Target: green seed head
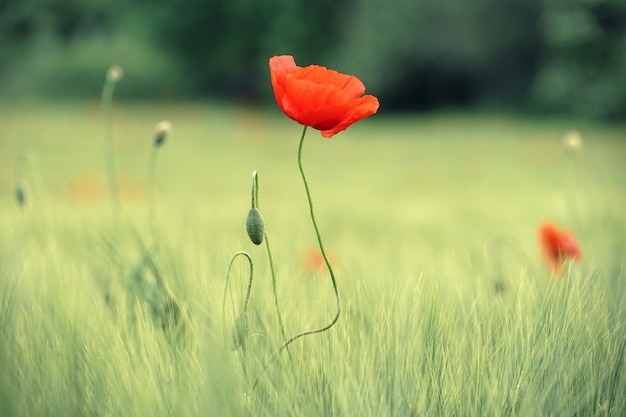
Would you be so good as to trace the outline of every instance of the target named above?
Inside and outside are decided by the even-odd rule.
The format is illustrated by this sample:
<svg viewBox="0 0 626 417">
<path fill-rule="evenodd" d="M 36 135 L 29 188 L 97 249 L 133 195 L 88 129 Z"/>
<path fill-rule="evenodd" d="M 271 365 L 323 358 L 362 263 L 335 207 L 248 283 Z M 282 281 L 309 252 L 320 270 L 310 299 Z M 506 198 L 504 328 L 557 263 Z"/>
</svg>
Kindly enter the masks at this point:
<svg viewBox="0 0 626 417">
<path fill-rule="evenodd" d="M 257 208 L 252 208 L 249 212 L 246 221 L 246 230 L 249 237 L 252 242 L 256 245 L 261 245 L 264 239 L 265 227 L 264 220 L 260 212 Z"/>
</svg>

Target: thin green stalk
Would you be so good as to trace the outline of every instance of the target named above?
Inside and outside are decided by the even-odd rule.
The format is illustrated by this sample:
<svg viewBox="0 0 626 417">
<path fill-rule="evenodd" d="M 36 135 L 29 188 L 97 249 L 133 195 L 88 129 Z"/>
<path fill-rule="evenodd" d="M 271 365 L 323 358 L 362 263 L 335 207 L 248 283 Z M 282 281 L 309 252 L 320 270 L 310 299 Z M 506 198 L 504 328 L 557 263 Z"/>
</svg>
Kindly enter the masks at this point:
<svg viewBox="0 0 626 417">
<path fill-rule="evenodd" d="M 249 266 L 249 277 L 248 284 L 244 301 L 242 313 L 237 316 L 235 313 L 234 301 L 232 304 L 233 315 L 235 319 L 232 331 L 232 335 L 233 349 L 237 349 L 241 348 L 245 357 L 246 349 L 246 343 L 249 333 L 249 324 L 247 312 L 250 297 L 254 271 L 251 257 L 246 251 L 238 251 L 231 257 L 226 275 L 222 303 L 222 321 L 225 321 L 225 304 L 228 285 L 228 281 L 230 273 L 234 260 L 239 256 L 244 256 L 248 260 Z M 245 375 L 247 372 L 247 367 L 244 361 L 242 363 L 242 367 Z"/>
<path fill-rule="evenodd" d="M 567 193 L 566 202 L 572 219 L 574 224 L 578 225 L 579 217 L 578 207 L 577 202 L 577 186 L 578 182 L 577 173 L 577 163 L 576 159 L 578 155 L 574 154 L 569 154 L 571 155 L 567 155 L 567 174 L 568 178 Z"/>
<path fill-rule="evenodd" d="M 117 217 L 120 205 L 118 190 L 116 179 L 116 171 L 114 154 L 113 137 L 112 106 L 112 102 L 114 90 L 117 79 L 107 74 L 102 93 L 101 103 L 103 114 L 103 123 L 105 142 L 105 153 L 106 169 L 113 214 Z"/>
<path fill-rule="evenodd" d="M 244 302 L 243 309 L 244 315 L 247 311 L 250 297 L 253 278 L 254 272 L 253 262 L 251 256 L 247 252 L 243 251 L 239 251 L 232 255 L 227 269 L 223 294 L 222 307 L 222 316 L 225 317 L 225 306 L 226 296 L 228 285 L 228 281 L 231 269 L 235 259 L 239 256 L 243 256 L 247 258 L 249 265 L 249 279 L 245 297 Z"/>
<path fill-rule="evenodd" d="M 155 221 L 156 221 L 156 210 L 155 187 L 154 182 L 156 161 L 157 147 L 152 145 L 151 149 L 148 164 L 147 180 L 148 184 L 149 212 L 149 222 L 152 235 L 152 240 L 153 244 L 156 244 L 157 237 Z"/>
<path fill-rule="evenodd" d="M 318 244 L 322 255 L 329 272 L 336 299 L 336 313 L 329 323 L 321 327 L 303 331 L 294 335 L 290 338 L 284 341 L 278 351 L 279 353 L 294 341 L 304 336 L 323 332 L 331 328 L 337 321 L 341 312 L 341 300 L 336 281 L 335 275 L 326 253 L 324 247 L 316 220 L 310 190 L 302 164 L 302 150 L 307 127 L 305 125 L 300 139 L 298 151 L 298 164 L 305 190 L 308 202 L 310 215 L 315 232 Z"/>
<path fill-rule="evenodd" d="M 278 300 L 276 278 L 275 269 L 272 255 L 268 238 L 267 233 L 265 233 L 264 236 L 265 244 L 267 251 L 272 279 L 272 285 L 273 289 L 274 301 L 281 333 L 281 337 L 286 340 L 286 334 L 285 329 L 280 310 Z"/>
</svg>

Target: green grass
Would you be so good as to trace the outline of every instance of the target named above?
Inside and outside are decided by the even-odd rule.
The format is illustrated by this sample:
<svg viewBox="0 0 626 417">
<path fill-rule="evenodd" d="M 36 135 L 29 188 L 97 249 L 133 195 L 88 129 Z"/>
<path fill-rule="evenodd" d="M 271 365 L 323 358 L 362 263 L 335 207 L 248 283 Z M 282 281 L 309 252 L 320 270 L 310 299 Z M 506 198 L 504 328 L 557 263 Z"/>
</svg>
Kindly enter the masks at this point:
<svg viewBox="0 0 626 417">
<path fill-rule="evenodd" d="M 251 171 L 259 171 L 259 204 L 272 245 L 280 304 L 287 335 L 327 323 L 334 312 L 334 298 L 328 274 L 307 269 L 302 257 L 316 243 L 295 156 L 301 127 L 278 113 L 205 104 L 154 105 L 138 103 L 114 107 L 114 137 L 123 216 L 115 223 L 107 193 L 101 113 L 96 98 L 89 104 L 18 104 L 0 109 L 0 364 L 0 414 L 8 416 L 261 416 L 626 416 L 626 278 L 623 259 L 626 254 L 626 131 L 623 127 L 481 115 L 373 116 L 328 141 L 311 129 L 304 144 L 304 162 L 323 239 L 335 261 L 344 310 L 337 324 L 327 332 L 298 339 L 271 362 L 282 340 L 274 306 L 270 271 L 265 248 L 252 245 L 245 233 L 245 219 L 250 206 Z M 575 231 L 584 257 L 559 278 L 551 277 L 542 262 L 536 240 L 536 226 L 547 219 Z M 156 169 L 157 249 L 151 250 L 146 174 L 153 126 L 162 119 L 171 119 L 175 132 L 159 151 Z M 242 257 L 234 261 L 223 316 L 222 297 L 229 258 L 239 249 L 249 252 L 255 264 L 245 349 L 232 350 L 231 332 L 242 307 L 249 267 Z M 26 208 L 20 210 L 13 198 L 15 160 L 20 151 L 29 154 L 23 175 L 28 187 Z M 576 159 L 566 159 L 561 144 L 564 133 L 573 128 L 581 130 L 585 145 Z"/>
</svg>

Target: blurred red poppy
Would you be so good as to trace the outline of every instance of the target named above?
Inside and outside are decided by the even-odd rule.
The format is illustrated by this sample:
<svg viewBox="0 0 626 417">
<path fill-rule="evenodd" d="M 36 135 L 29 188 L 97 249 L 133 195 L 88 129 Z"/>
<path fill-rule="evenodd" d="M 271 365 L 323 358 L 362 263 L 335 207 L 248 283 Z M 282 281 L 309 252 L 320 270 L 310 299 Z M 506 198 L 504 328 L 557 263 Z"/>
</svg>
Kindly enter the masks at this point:
<svg viewBox="0 0 626 417">
<path fill-rule="evenodd" d="M 304 265 L 308 270 L 313 271 L 320 271 L 326 268 L 326 264 L 321 251 L 317 248 L 307 248 L 302 254 L 302 260 Z M 336 262 L 333 254 L 327 251 L 326 252 L 327 256 L 332 267 L 336 267 Z"/>
<path fill-rule="evenodd" d="M 567 259 L 579 260 L 581 256 L 581 250 L 572 232 L 563 230 L 551 223 L 545 223 L 539 226 L 539 240 L 543 256 L 549 268 L 555 273 L 559 273 L 563 268 Z"/>
<path fill-rule="evenodd" d="M 288 55 L 272 57 L 269 61 L 271 80 L 277 104 L 286 115 L 293 120 L 303 125 L 312 127 L 320 131 L 324 137 L 329 138 L 360 120 L 376 113 L 379 107 L 378 99 L 371 95 L 365 95 L 365 86 L 358 78 L 316 65 L 301 67 L 296 65 L 293 57 Z"/>
</svg>

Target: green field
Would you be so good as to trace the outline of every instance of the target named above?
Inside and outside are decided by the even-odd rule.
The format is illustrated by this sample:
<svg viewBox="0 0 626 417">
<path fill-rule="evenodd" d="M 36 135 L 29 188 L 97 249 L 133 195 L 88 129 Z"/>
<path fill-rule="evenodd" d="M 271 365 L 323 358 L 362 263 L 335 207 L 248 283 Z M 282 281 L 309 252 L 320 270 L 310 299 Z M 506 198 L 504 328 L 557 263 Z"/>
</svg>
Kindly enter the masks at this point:
<svg viewBox="0 0 626 417">
<path fill-rule="evenodd" d="M 120 210 L 116 217 L 108 192 L 103 121 L 98 100 L 88 103 L 21 103 L 0 107 L 0 416 L 495 416 L 626 416 L 626 271 L 626 127 L 483 114 L 374 115 L 329 140 L 312 129 L 307 132 L 303 159 L 324 244 L 332 256 L 344 308 L 337 324 L 326 332 L 300 338 L 274 358 L 283 340 L 277 318 L 266 246 L 254 246 L 245 234 L 252 170 L 259 172 L 259 207 L 265 219 L 275 267 L 278 300 L 287 336 L 329 322 L 336 304 L 327 270 L 313 268 L 306 255 L 317 246 L 296 158 L 301 127 L 273 109 L 254 109 L 208 104 L 123 104 L 113 108 L 113 127 Z M 543 263 L 537 241 L 537 225 L 550 220 L 574 232 L 583 252 L 581 262 L 569 264 L 561 277 L 552 276 Z M 232 329 L 241 312 L 249 273 L 244 257 L 234 260 L 223 310 L 225 277 L 232 254 L 246 250 L 255 264 L 245 345 L 233 350 Z M 173 134 L 156 155 L 153 208 L 147 174 L 154 125 L 165 118 L 173 122 Z M 565 154 L 562 139 L 572 128 L 581 132 L 585 144 L 577 155 Z M 16 158 L 27 155 L 21 172 L 25 193 L 23 208 L 14 200 Z"/>
</svg>

